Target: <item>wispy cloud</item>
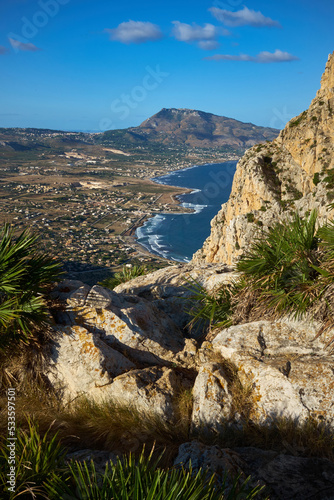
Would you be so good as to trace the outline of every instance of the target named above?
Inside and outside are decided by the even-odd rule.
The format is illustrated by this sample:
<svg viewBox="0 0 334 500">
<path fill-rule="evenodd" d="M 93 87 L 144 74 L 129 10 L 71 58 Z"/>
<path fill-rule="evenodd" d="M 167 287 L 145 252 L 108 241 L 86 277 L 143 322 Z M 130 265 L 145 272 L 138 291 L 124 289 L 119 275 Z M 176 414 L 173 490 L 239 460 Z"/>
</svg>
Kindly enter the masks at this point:
<svg viewBox="0 0 334 500">
<path fill-rule="evenodd" d="M 198 46 L 203 50 L 213 50 L 218 48 L 219 46 L 219 45 L 218 41 L 214 40 L 203 40 L 198 42 Z"/>
<path fill-rule="evenodd" d="M 245 5 L 243 9 L 235 12 L 214 7 L 210 8 L 209 10 L 214 17 L 225 25 L 230 27 L 234 27 L 243 26 L 247 25 L 255 27 L 281 27 L 280 23 L 270 18 L 263 15 L 260 11 L 256 11 L 248 9 Z"/>
<path fill-rule="evenodd" d="M 261 52 L 256 56 L 251 56 L 246 54 L 234 55 L 222 54 L 218 54 L 205 58 L 206 60 L 225 61 L 237 61 L 259 63 L 265 64 L 270 63 L 274 63 L 289 62 L 299 60 L 299 58 L 287 52 L 284 52 L 280 50 L 277 50 L 273 53 L 266 51 Z"/>
<path fill-rule="evenodd" d="M 41 50 L 33 44 L 28 42 L 28 43 L 21 42 L 12 38 L 8 38 L 9 41 L 14 50 L 26 51 L 35 52 Z"/>
<path fill-rule="evenodd" d="M 160 27 L 154 24 L 149 22 L 145 22 L 135 21 L 130 20 L 130 21 L 121 23 L 117 28 L 104 30 L 110 35 L 110 39 L 114 41 L 118 41 L 125 44 L 139 44 L 160 39 L 163 37 Z"/>
<path fill-rule="evenodd" d="M 3 55 L 7 53 L 8 51 L 9 50 L 5 47 L 1 45 L 0 46 L 0 55 Z"/>
<path fill-rule="evenodd" d="M 172 22 L 174 26 L 171 34 L 178 40 L 188 43 L 196 42 L 201 49 L 208 50 L 212 50 L 218 47 L 219 44 L 217 40 L 218 36 L 227 36 L 231 33 L 226 30 L 220 28 L 208 23 L 203 26 L 198 25 L 195 23 L 191 24 L 184 23 L 177 21 Z"/>
</svg>

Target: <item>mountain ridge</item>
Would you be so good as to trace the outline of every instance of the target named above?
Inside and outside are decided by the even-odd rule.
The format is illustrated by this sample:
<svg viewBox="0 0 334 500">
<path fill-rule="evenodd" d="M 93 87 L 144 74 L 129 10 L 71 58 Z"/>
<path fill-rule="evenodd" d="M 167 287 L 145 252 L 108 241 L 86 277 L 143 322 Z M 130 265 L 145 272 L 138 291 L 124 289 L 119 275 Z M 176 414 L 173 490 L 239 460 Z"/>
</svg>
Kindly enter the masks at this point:
<svg viewBox="0 0 334 500">
<path fill-rule="evenodd" d="M 182 144 L 194 147 L 219 147 L 226 146 L 240 148 L 246 148 L 263 141 L 271 140 L 278 136 L 280 130 L 267 127 L 261 127 L 250 123 L 246 123 L 230 118 L 209 113 L 203 111 L 185 108 L 163 108 L 158 112 L 144 121 L 137 127 L 132 127 L 125 129 L 111 130 L 104 133 L 101 141 L 110 140 L 120 136 L 133 142 L 146 142 L 167 144 Z"/>
</svg>

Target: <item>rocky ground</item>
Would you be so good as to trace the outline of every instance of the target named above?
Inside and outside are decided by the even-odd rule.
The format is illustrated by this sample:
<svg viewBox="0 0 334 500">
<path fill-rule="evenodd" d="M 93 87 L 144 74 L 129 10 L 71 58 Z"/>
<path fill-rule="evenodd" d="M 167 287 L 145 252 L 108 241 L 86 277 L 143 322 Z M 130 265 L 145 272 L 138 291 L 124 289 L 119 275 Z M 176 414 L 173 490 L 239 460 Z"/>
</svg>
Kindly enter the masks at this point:
<svg viewBox="0 0 334 500">
<path fill-rule="evenodd" d="M 328 428 L 334 428 L 334 356 L 324 347 L 331 332 L 314 340 L 320 325 L 293 321 L 286 318 L 279 321 L 260 321 L 231 327 L 216 333 L 210 341 L 198 342 L 188 327 L 191 280 L 195 279 L 209 290 L 234 279 L 236 275 L 223 265 L 214 266 L 210 264 L 199 267 L 189 264 L 173 266 L 133 280 L 118 287 L 113 291 L 97 286 L 91 287 L 77 281 L 63 281 L 52 292 L 53 299 L 58 302 L 58 308 L 53 311 L 55 339 L 52 345 L 47 376 L 54 387 L 61 392 L 65 400 L 85 395 L 97 401 L 109 399 L 134 407 L 141 412 L 158 416 L 166 422 L 172 422 L 175 417 L 175 396 L 182 391 L 192 391 L 193 403 L 191 418 L 191 431 L 193 436 L 214 432 L 219 433 L 224 422 L 228 422 L 238 430 L 246 422 L 265 426 L 277 418 L 288 418 L 302 424 L 311 416 Z M 285 454 L 248 447 L 231 449 L 207 444 L 194 440 L 180 446 L 176 464 L 188 464 L 190 460 L 194 468 L 207 466 L 221 477 L 227 472 L 252 476 L 253 480 L 268 485 L 271 499 L 334 499 L 334 464 L 328 460 L 291 455 L 288 445 Z M 83 451 L 83 456 L 94 452 Z"/>
</svg>

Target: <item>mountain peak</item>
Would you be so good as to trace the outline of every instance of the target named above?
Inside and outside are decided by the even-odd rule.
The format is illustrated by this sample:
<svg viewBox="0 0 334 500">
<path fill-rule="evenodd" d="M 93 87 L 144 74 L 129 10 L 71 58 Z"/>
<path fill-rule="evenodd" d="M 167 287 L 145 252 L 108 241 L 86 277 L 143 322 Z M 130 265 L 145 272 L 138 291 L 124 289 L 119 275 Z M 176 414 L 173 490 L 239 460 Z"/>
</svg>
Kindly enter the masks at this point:
<svg viewBox="0 0 334 500">
<path fill-rule="evenodd" d="M 319 93 L 323 93 L 325 98 L 329 99 L 334 96 L 334 52 L 330 54 L 329 55 L 325 70 L 322 76 L 321 83 L 321 88 L 319 92 Z"/>
<path fill-rule="evenodd" d="M 158 112 L 143 122 L 139 127 L 130 130 L 139 134 L 144 134 L 146 139 L 153 141 L 159 141 L 164 143 L 183 144 L 195 147 L 230 146 L 237 148 L 247 148 L 257 143 L 272 139 L 277 136 L 279 131 L 274 129 L 263 127 L 259 127 L 249 123 L 244 123 L 234 119 L 197 110 L 185 108 L 163 108 Z"/>
</svg>

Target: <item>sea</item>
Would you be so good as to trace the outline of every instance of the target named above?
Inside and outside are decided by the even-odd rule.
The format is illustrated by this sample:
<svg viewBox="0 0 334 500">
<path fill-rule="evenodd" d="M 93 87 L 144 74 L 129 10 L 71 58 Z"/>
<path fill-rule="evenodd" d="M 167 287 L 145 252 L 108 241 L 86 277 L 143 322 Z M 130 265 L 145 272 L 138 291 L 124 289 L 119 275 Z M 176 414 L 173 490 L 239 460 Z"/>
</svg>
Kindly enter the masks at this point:
<svg viewBox="0 0 334 500">
<path fill-rule="evenodd" d="M 136 229 L 137 241 L 152 253 L 173 260 L 181 262 L 189 262 L 196 251 L 201 248 L 205 240 L 210 234 L 210 222 L 220 209 L 222 204 L 227 201 L 231 192 L 232 184 L 237 162 L 232 160 L 224 163 L 199 165 L 184 169 L 175 171 L 169 174 L 152 179 L 156 183 L 173 186 L 193 189 L 191 193 L 182 194 L 177 197 L 184 207 L 190 208 L 194 212 L 182 214 L 160 213 L 147 220 L 144 225 Z"/>
</svg>

